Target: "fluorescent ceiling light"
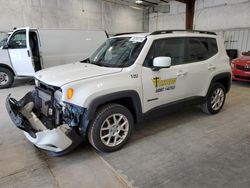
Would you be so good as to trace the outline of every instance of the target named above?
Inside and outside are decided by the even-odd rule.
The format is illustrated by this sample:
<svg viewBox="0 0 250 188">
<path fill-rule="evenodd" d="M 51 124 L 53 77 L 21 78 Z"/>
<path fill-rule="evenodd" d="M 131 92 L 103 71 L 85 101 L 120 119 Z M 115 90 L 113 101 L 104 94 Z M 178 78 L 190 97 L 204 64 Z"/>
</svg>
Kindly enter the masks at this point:
<svg viewBox="0 0 250 188">
<path fill-rule="evenodd" d="M 136 0 L 136 2 L 135 0 L 136 4 L 142 4 L 144 2 L 141 0 Z"/>
<path fill-rule="evenodd" d="M 130 6 L 131 8 L 139 10 L 144 10 L 142 8 L 134 6 Z"/>
</svg>

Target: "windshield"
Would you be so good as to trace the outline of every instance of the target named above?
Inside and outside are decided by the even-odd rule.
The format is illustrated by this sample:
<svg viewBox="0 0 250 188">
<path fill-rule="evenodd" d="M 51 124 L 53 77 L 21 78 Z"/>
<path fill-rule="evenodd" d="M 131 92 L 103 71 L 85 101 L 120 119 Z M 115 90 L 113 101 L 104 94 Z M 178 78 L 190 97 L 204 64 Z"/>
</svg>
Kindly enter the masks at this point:
<svg viewBox="0 0 250 188">
<path fill-rule="evenodd" d="M 114 67 L 127 67 L 133 64 L 137 58 L 141 50 L 145 43 L 145 38 L 141 37 L 122 37 L 118 38 L 115 38 L 109 39 L 100 46 L 90 57 L 90 58 L 82 62 L 86 62 L 94 64 L 101 66 Z"/>
</svg>

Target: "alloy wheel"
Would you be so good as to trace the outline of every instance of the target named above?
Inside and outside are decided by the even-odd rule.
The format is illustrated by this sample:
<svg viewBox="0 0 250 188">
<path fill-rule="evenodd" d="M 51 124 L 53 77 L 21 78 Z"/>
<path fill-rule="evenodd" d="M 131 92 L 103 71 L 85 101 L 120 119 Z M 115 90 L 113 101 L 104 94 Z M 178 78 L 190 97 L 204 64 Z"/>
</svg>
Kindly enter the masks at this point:
<svg viewBox="0 0 250 188">
<path fill-rule="evenodd" d="M 224 92 L 222 88 L 217 88 L 213 93 L 211 99 L 211 105 L 212 109 L 216 111 L 216 110 L 220 109 L 223 104 L 225 96 Z"/>
<path fill-rule="evenodd" d="M 0 72 L 0 85 L 4 85 L 8 83 L 9 81 L 9 76 L 4 72 Z"/>
<path fill-rule="evenodd" d="M 113 114 L 107 117 L 104 121 L 101 127 L 100 132 L 100 137 L 103 144 L 109 147 L 113 147 L 118 145 L 124 141 L 128 133 L 129 127 L 129 122 L 126 116 L 125 115 L 116 113 L 118 114 Z"/>
</svg>

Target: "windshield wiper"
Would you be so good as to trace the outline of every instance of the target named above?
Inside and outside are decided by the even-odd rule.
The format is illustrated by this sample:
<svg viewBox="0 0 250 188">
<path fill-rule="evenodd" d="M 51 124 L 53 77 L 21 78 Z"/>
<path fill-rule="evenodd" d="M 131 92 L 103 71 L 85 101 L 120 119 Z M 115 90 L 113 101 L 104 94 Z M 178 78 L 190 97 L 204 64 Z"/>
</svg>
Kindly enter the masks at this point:
<svg viewBox="0 0 250 188">
<path fill-rule="evenodd" d="M 119 66 L 115 66 L 111 64 L 106 64 L 102 62 L 104 61 L 95 61 L 97 62 L 93 61 L 89 61 L 91 60 L 88 58 L 86 59 L 85 59 L 79 62 L 83 63 L 87 63 L 99 66 L 104 67 L 121 67 Z"/>
<path fill-rule="evenodd" d="M 79 62 L 84 63 L 91 63 L 89 58 L 88 58 L 86 59 L 85 59 Z"/>
<path fill-rule="evenodd" d="M 98 62 L 90 61 L 90 59 L 88 58 L 86 59 L 85 59 L 79 62 L 83 63 L 87 63 L 99 66 L 104 66 L 100 61 Z"/>
</svg>

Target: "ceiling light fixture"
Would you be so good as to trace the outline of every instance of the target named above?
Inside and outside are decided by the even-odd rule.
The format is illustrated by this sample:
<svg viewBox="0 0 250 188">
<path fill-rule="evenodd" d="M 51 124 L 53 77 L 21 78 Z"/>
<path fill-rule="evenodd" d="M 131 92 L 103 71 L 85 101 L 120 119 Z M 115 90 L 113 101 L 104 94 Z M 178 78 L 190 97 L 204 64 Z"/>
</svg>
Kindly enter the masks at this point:
<svg viewBox="0 0 250 188">
<path fill-rule="evenodd" d="M 142 8 L 134 6 L 130 6 L 131 8 L 139 10 L 144 10 Z"/>
<path fill-rule="evenodd" d="M 141 0 L 136 0 L 136 2 L 135 0 L 136 4 L 142 4 L 144 2 Z"/>
</svg>

